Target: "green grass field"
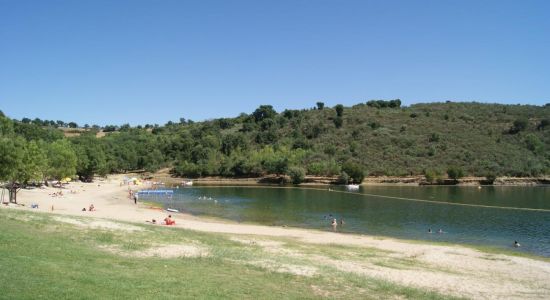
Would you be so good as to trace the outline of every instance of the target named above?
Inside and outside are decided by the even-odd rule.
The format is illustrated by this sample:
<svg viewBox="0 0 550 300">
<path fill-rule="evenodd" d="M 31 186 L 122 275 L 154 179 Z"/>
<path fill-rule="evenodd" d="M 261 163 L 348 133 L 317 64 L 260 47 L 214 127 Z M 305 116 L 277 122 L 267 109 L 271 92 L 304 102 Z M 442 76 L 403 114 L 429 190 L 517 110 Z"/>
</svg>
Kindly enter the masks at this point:
<svg viewBox="0 0 550 300">
<path fill-rule="evenodd" d="M 239 240 L 227 235 L 204 233 L 158 226 L 127 224 L 104 221 L 116 227 L 103 229 L 94 227 L 100 220 L 61 216 L 6 209 L 0 210 L 0 299 L 160 299 L 172 298 L 203 299 L 317 299 L 321 298 L 370 299 L 390 298 L 427 299 L 451 298 L 433 292 L 401 286 L 387 282 L 341 271 L 310 258 L 317 257 L 338 258 L 341 252 L 344 258 L 376 260 L 397 268 L 415 268 L 414 264 L 400 261 L 388 261 L 384 251 L 327 245 L 315 247 L 292 240 L 272 239 L 266 244 L 259 238 L 240 236 Z M 163 245 L 181 245 L 202 249 L 195 256 L 164 257 L 160 255 L 146 256 L 149 250 Z"/>
</svg>

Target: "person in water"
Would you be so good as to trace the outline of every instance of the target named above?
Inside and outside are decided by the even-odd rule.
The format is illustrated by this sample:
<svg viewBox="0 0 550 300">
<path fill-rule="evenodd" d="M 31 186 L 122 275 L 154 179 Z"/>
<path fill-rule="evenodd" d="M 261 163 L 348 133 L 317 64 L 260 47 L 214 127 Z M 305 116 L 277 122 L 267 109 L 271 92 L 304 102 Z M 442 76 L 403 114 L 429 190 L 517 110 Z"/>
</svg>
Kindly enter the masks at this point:
<svg viewBox="0 0 550 300">
<path fill-rule="evenodd" d="M 333 218 L 331 224 L 333 228 L 333 229 L 335 232 L 338 224 L 336 218 Z"/>
<path fill-rule="evenodd" d="M 519 241 L 514 241 L 514 247 L 517 247 L 515 248 L 522 246 L 517 242 Z"/>
<path fill-rule="evenodd" d="M 428 233 L 432 233 L 432 229 L 430 227 L 428 230 Z"/>
<path fill-rule="evenodd" d="M 340 221 L 340 225 L 344 225 L 345 223 L 344 219 L 342 218 Z"/>
<path fill-rule="evenodd" d="M 443 233 L 443 230 L 440 228 L 438 231 L 439 234 Z"/>
</svg>

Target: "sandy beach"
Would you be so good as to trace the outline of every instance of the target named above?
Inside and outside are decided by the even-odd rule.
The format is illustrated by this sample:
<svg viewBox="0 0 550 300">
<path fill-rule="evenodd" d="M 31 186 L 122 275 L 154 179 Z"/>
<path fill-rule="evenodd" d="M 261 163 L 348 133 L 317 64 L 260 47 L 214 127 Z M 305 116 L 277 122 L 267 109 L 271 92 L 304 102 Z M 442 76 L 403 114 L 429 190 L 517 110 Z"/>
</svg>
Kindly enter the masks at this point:
<svg viewBox="0 0 550 300">
<path fill-rule="evenodd" d="M 404 241 L 395 239 L 336 233 L 302 229 L 243 224 L 212 220 L 181 213 L 172 213 L 176 223 L 175 227 L 198 231 L 228 234 L 236 238 L 248 238 L 252 235 L 264 238 L 292 238 L 308 244 L 335 244 L 378 249 L 389 251 L 389 255 L 411 259 L 431 268 L 419 270 L 404 270 L 378 265 L 358 265 L 346 259 L 333 259 L 319 258 L 319 263 L 333 266 L 340 270 L 399 283 L 404 285 L 429 289 L 451 295 L 475 298 L 489 298 L 546 299 L 550 298 L 550 262 L 522 257 L 488 253 L 461 246 L 445 246 Z M 143 204 L 136 204 L 128 196 L 129 185 L 121 185 L 123 175 L 117 175 L 90 183 L 73 182 L 64 186 L 62 196 L 51 196 L 61 189 L 48 187 L 20 190 L 17 201 L 25 206 L 9 207 L 15 209 L 22 209 L 63 215 L 80 216 L 145 224 L 146 220 L 162 220 L 169 214 L 165 211 L 150 208 Z M 91 203 L 95 206 L 96 211 L 82 211 L 82 207 L 88 209 Z M 38 204 L 38 208 L 31 208 L 31 204 Z M 272 251 L 277 252 L 276 243 Z M 142 186 L 129 186 L 136 189 Z"/>
</svg>

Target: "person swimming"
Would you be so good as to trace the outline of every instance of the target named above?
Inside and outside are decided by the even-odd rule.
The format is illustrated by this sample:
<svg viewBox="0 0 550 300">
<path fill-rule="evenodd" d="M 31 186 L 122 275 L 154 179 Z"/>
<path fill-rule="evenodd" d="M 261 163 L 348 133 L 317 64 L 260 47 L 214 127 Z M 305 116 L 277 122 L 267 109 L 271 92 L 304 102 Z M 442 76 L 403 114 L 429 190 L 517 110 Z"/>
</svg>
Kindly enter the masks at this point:
<svg viewBox="0 0 550 300">
<path fill-rule="evenodd" d="M 514 247 L 517 247 L 515 248 L 522 246 L 517 242 L 519 241 L 514 241 Z"/>
<path fill-rule="evenodd" d="M 428 230 L 428 233 L 432 233 L 432 229 L 430 227 Z"/>
</svg>

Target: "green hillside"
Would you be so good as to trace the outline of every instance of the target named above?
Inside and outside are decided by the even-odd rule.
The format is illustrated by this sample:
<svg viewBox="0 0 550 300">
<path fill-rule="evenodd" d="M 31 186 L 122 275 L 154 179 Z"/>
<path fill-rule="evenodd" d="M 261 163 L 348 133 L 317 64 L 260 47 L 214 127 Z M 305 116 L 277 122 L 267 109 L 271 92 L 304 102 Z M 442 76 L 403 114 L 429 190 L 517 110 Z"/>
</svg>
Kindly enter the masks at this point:
<svg viewBox="0 0 550 300">
<path fill-rule="evenodd" d="M 394 175 L 398 176 L 426 174 L 429 179 L 441 176 L 459 177 L 463 175 L 489 176 L 535 176 L 550 174 L 550 105 L 541 106 L 468 103 L 430 103 L 401 107 L 399 100 L 385 101 L 380 100 L 357 104 L 352 107 L 336 106 L 330 109 L 319 102 L 315 108 L 277 112 L 270 105 L 261 106 L 250 114 L 242 114 L 237 117 L 194 122 L 181 119 L 179 123 L 169 122 L 165 126 L 151 125 L 132 127 L 128 125 L 103 127 L 104 137 L 98 137 L 99 126 L 88 127 L 86 131 L 74 131 L 72 137 L 65 137 L 56 126 L 65 122 L 34 119 L 12 120 L 5 116 L 0 117 L 0 168 L 7 170 L 23 170 L 30 160 L 34 162 L 31 170 L 15 172 L 4 171 L 0 179 L 21 181 L 78 174 L 82 179 L 94 175 L 142 169 L 151 172 L 163 167 L 170 167 L 175 175 L 190 177 L 216 175 L 232 177 L 288 174 L 298 183 L 304 175 L 338 176 L 359 182 L 363 175 Z"/>
</svg>

